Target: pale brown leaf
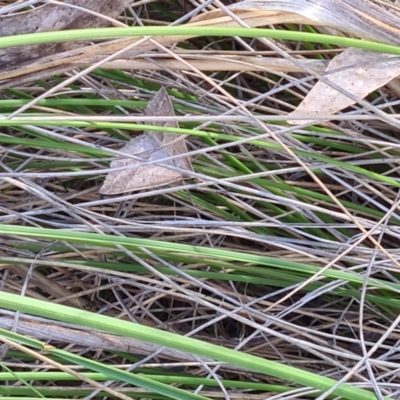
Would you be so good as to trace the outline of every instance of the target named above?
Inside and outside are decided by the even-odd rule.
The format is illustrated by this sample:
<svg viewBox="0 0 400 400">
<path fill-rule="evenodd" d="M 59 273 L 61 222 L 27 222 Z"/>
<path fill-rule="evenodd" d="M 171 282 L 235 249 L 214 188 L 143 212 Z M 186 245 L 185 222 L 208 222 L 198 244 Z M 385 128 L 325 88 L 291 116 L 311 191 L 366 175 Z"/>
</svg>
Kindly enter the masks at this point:
<svg viewBox="0 0 400 400">
<path fill-rule="evenodd" d="M 333 71 L 338 71 L 327 75 L 326 78 L 346 91 L 362 99 L 372 92 L 388 83 L 393 79 L 400 75 L 400 62 L 397 57 L 359 49 L 349 48 L 344 51 L 331 60 L 326 72 Z M 318 115 L 331 115 L 357 102 L 322 81 L 318 81 L 294 112 L 289 115 L 292 117 L 310 117 L 299 120 L 288 120 L 288 123 L 295 124 L 310 122 Z"/>
<path fill-rule="evenodd" d="M 66 0 L 61 4 L 53 4 L 49 3 L 32 10 L 10 15 L 0 16 L 0 37 L 39 32 L 43 32 L 107 26 L 111 24 L 109 19 L 94 15 L 93 12 L 99 14 L 115 19 L 129 4 L 128 0 Z M 0 49 L 0 65 L 8 66 L 17 65 L 37 58 L 55 54 L 66 50 L 83 46 L 82 42 L 66 42 L 62 43 L 55 43 Z M 69 5 L 78 6 L 79 8 L 67 6 Z"/>
<path fill-rule="evenodd" d="M 245 0 L 234 4 L 228 7 L 233 10 L 274 11 L 284 11 L 301 15 L 319 25 L 331 27 L 354 35 L 363 38 L 396 45 L 400 44 L 400 19 L 396 14 L 391 12 L 369 0 L 295 0 Z"/>
</svg>

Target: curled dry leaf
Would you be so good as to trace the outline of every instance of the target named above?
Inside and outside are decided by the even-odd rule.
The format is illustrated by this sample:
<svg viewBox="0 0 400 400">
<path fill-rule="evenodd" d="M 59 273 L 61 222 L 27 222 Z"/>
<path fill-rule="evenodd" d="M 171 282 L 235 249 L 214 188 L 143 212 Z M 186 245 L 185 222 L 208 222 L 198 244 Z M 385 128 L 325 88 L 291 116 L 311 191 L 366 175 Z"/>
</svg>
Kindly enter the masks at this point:
<svg viewBox="0 0 400 400">
<path fill-rule="evenodd" d="M 129 0 L 66 0 L 61 4 L 45 4 L 32 10 L 10 15 L 0 16 L 0 37 L 31 33 L 66 30 L 107 26 L 111 24 L 109 20 L 93 14 L 96 13 L 114 19 L 128 6 Z M 40 57 L 44 57 L 55 53 L 82 46 L 82 42 L 66 42 L 62 43 L 57 43 L 34 45 L 20 47 L 8 48 L 0 50 L 0 65 L 9 66 L 23 63 Z"/>
<path fill-rule="evenodd" d="M 385 85 L 393 79 L 400 75 L 400 60 L 395 56 L 382 54 L 361 49 L 349 48 L 344 51 L 331 60 L 326 71 L 327 73 L 333 72 L 325 76 L 328 80 L 348 92 L 362 99 L 372 92 Z M 288 123 L 295 124 L 311 122 L 313 118 L 319 115 L 331 115 L 356 103 L 353 99 L 335 89 L 322 81 L 318 81 L 297 108 L 288 117 L 305 117 L 305 119 L 288 120 Z"/>
<path fill-rule="evenodd" d="M 330 27 L 366 39 L 374 40 L 388 44 L 400 45 L 400 19 L 396 14 L 389 11 L 370 0 L 288 0 L 244 0 L 228 7 L 233 10 L 275 11 L 285 11 L 301 15 L 319 25 Z"/>
<path fill-rule="evenodd" d="M 183 178 L 182 173 L 173 170 L 166 167 L 155 164 L 145 165 L 139 160 L 119 156 L 111 162 L 110 167 L 115 168 L 127 166 L 129 168 L 122 170 L 109 173 L 106 178 L 103 185 L 100 190 L 100 194 L 111 195 L 118 194 L 150 188 L 158 187 L 176 182 Z M 172 160 L 163 161 L 163 159 L 168 157 L 187 153 L 185 138 L 173 134 L 156 131 L 148 131 L 143 134 L 130 140 L 120 151 L 127 154 L 137 156 L 146 161 L 158 160 L 165 165 L 168 165 L 182 169 L 192 171 L 190 157 L 185 156 Z M 174 116 L 173 108 L 169 97 L 165 89 L 161 88 L 149 102 L 144 113 L 149 116 Z M 178 127 L 177 122 L 172 121 L 163 123 L 155 123 L 155 125 L 170 127 Z"/>
<path fill-rule="evenodd" d="M 317 83 L 298 107 L 290 116 L 304 119 L 290 120 L 287 122 L 294 124 L 311 122 L 318 114 L 331 115 L 355 103 L 354 97 L 362 99 L 367 95 L 385 85 L 400 75 L 400 63 L 396 57 L 360 49 L 349 48 L 331 60 L 326 71 L 328 80 L 343 89 L 343 94 L 331 86 L 321 81 Z M 229 6 L 233 10 L 250 10 L 262 12 L 271 11 L 282 11 L 296 13 L 311 20 L 316 24 L 340 30 L 362 38 L 374 40 L 389 44 L 400 45 L 400 19 L 398 15 L 371 1 L 361 0 L 298 0 L 294 1 L 282 0 L 246 0 Z M 345 92 L 352 94 L 350 98 Z"/>
</svg>

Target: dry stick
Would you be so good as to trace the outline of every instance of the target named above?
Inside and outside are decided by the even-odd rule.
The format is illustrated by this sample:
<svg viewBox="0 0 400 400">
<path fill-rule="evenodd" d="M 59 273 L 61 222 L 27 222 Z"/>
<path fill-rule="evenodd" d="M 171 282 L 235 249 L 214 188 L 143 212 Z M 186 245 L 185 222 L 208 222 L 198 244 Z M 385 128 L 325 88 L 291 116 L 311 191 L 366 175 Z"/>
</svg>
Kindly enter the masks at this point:
<svg viewBox="0 0 400 400">
<path fill-rule="evenodd" d="M 245 72 L 249 71 L 270 72 L 282 72 L 303 73 L 304 69 L 288 61 L 273 57 L 264 57 L 232 55 L 225 56 L 219 55 L 209 55 L 205 52 L 204 55 L 187 55 L 183 53 L 178 56 L 190 64 L 195 68 L 201 71 L 230 71 Z M 153 58 L 157 63 L 152 62 L 145 58 L 136 58 L 133 60 L 117 60 L 108 62 L 102 65 L 102 69 L 114 69 L 135 71 L 140 70 L 156 71 L 175 70 L 179 71 L 187 69 L 187 64 L 181 61 L 165 56 L 159 59 L 159 55 L 150 53 L 147 57 Z M 323 73 L 327 66 L 328 62 L 319 60 L 302 60 L 301 63 L 305 63 L 308 67 L 317 72 Z"/>
<path fill-rule="evenodd" d="M 134 354 L 140 354 L 145 356 L 155 351 L 159 350 L 161 346 L 131 338 L 119 336 L 93 330 L 88 331 L 75 329 L 72 327 L 59 326 L 52 321 L 29 321 L 22 317 L 17 328 L 17 332 L 32 337 L 44 340 L 54 340 L 71 344 L 75 344 L 92 348 L 123 352 Z M 163 357 L 182 362 L 195 362 L 197 358 L 187 353 L 174 349 L 166 348 L 162 353 Z M 0 327 L 4 329 L 11 329 L 13 321 L 11 317 L 0 317 Z M 203 358 L 202 360 L 210 364 L 221 364 L 211 359 Z M 244 371 L 243 369 L 232 366 L 224 365 L 230 370 Z"/>
<path fill-rule="evenodd" d="M 204 56 L 198 55 L 189 55 L 181 58 L 188 60 L 197 69 L 203 71 L 238 71 L 242 72 L 251 71 L 286 72 L 284 73 L 297 72 L 304 72 L 304 68 L 287 61 L 280 58 L 268 57 L 258 57 L 246 55 L 210 55 L 206 52 Z M 122 59 L 106 62 L 102 65 L 102 69 L 133 71 L 142 70 L 153 71 L 176 70 L 180 71 L 186 69 L 186 65 L 181 61 L 165 56 L 161 59 L 159 54 L 153 53 L 149 53 L 146 58 Z M 3 81 L 0 85 L 0 89 L 12 86 L 16 86 L 36 80 L 44 79 L 52 75 L 60 75 L 85 64 L 74 64 L 41 71 Z M 304 62 L 310 69 L 321 73 L 325 71 L 328 61 L 307 59 L 300 62 L 300 66 Z M 155 63 L 148 60 L 149 56 L 158 61 Z M 388 85 L 394 85 L 392 80 Z"/>
</svg>

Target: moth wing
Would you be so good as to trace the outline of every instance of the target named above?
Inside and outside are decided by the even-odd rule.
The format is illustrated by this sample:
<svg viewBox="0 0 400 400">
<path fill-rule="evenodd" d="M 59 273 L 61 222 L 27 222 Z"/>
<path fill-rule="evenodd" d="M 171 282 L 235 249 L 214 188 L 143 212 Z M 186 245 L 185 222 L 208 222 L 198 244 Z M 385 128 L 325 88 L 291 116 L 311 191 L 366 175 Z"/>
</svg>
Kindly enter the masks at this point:
<svg viewBox="0 0 400 400">
<path fill-rule="evenodd" d="M 136 188 L 130 190 L 138 190 L 150 188 L 154 188 L 174 183 L 179 181 L 182 179 L 182 175 L 178 172 L 176 172 L 167 168 L 156 165 L 150 165 L 148 166 L 139 168 L 135 174 L 134 179 L 130 182 L 129 186 Z"/>
<path fill-rule="evenodd" d="M 182 157 L 173 160 L 174 164 L 178 167 L 189 171 L 193 171 L 192 165 L 191 163 L 190 156 L 184 156 L 188 151 L 186 141 L 184 137 L 176 135 L 168 134 L 173 138 L 167 138 L 172 140 L 165 146 L 165 151 L 169 156 L 182 155 Z"/>
<path fill-rule="evenodd" d="M 141 166 L 142 162 L 131 158 L 127 158 L 123 156 L 117 156 L 110 164 L 110 168 L 128 167 L 120 171 L 110 172 L 106 177 L 100 191 L 101 194 L 110 195 L 118 194 L 162 186 L 176 182 L 182 179 L 182 174 L 167 168 L 156 165 L 149 165 Z M 170 156 L 187 153 L 187 150 L 185 138 L 172 134 L 161 132 L 149 131 L 129 141 L 120 151 L 121 152 L 136 156 L 143 160 L 161 160 Z M 161 88 L 153 97 L 149 102 L 144 113 L 150 116 L 174 116 L 173 106 L 165 88 Z M 177 166 L 183 169 L 192 170 L 190 158 L 184 156 L 179 159 L 164 162 L 168 165 Z M 158 125 L 172 127 L 179 127 L 175 121 L 170 121 L 165 123 L 153 123 L 153 125 Z"/>
<path fill-rule="evenodd" d="M 104 181 L 102 186 L 99 191 L 101 194 L 110 195 L 125 193 L 131 191 L 131 187 L 130 183 L 134 177 L 137 171 L 140 167 L 140 163 L 135 160 L 127 158 L 121 159 L 116 159 L 111 162 L 110 165 L 111 168 L 125 167 L 131 167 L 120 171 L 109 172 Z"/>
<path fill-rule="evenodd" d="M 166 156 L 173 156 L 187 153 L 188 151 L 185 138 L 173 134 L 162 132 L 150 131 L 146 132 L 157 141 L 162 149 L 167 153 Z M 145 111 L 146 115 L 153 116 L 175 116 L 172 103 L 165 88 L 163 86 L 149 102 Z M 173 163 L 177 167 L 191 171 L 193 170 L 189 156 L 184 156 L 177 159 L 175 159 Z M 174 127 L 179 128 L 179 127 L 176 121 L 169 121 L 162 123 L 158 123 L 159 126 Z"/>
</svg>

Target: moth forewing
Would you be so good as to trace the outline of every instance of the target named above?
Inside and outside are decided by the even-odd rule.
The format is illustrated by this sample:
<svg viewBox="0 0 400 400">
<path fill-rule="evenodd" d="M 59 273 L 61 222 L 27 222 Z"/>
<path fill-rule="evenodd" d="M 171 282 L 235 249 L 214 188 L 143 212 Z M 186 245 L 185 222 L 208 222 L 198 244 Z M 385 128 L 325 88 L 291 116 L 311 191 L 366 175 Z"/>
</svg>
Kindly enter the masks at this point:
<svg viewBox="0 0 400 400">
<path fill-rule="evenodd" d="M 140 157 L 143 161 L 121 156 L 116 157 L 110 164 L 110 168 L 129 167 L 123 170 L 110 172 L 107 176 L 100 190 L 100 194 L 110 195 L 119 194 L 167 185 L 182 180 L 183 174 L 155 163 L 143 166 L 143 162 L 148 161 L 158 160 L 165 165 L 169 165 L 192 171 L 190 157 L 186 156 L 164 162 L 163 159 L 173 156 L 187 153 L 186 141 L 184 136 L 180 137 L 176 135 L 166 132 L 148 131 L 141 135 L 130 140 L 120 151 L 124 153 Z M 161 88 L 153 97 L 149 102 L 145 110 L 145 114 L 149 116 L 174 116 L 173 106 L 165 88 Z M 177 121 L 160 122 L 154 121 L 153 125 L 159 126 L 178 127 Z"/>
</svg>

